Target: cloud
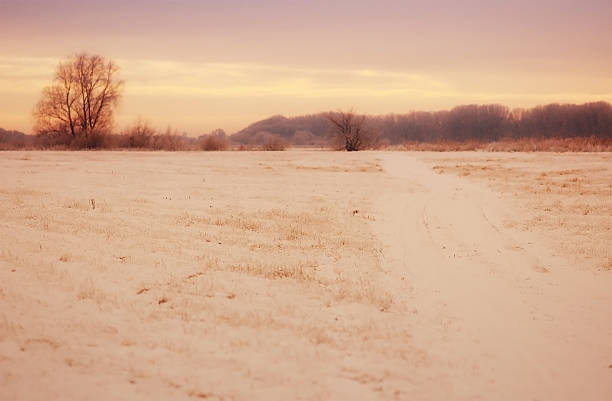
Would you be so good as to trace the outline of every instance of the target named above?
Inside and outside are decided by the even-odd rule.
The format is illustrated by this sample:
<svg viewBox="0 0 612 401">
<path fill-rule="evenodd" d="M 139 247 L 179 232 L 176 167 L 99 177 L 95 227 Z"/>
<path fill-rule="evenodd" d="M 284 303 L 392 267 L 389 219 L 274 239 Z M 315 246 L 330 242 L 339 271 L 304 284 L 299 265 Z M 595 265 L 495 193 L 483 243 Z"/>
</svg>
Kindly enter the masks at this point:
<svg viewBox="0 0 612 401">
<path fill-rule="evenodd" d="M 413 72 L 368 69 L 306 68 L 246 63 L 203 63 L 162 60 L 116 59 L 117 63 L 121 68 L 120 75 L 126 81 L 125 97 L 131 97 L 214 98 L 285 98 L 330 100 L 352 98 L 358 103 L 369 98 L 387 101 L 405 99 L 416 105 L 420 99 L 445 99 L 456 98 L 461 101 L 486 101 L 498 99 L 502 101 L 529 101 L 563 99 L 587 99 L 594 96 L 588 91 L 574 92 L 561 90 L 555 91 L 537 91 L 537 87 L 527 92 L 509 87 L 486 88 L 475 85 L 465 87 L 477 74 L 460 83 L 421 73 Z M 41 89 L 50 83 L 59 60 L 54 58 L 18 58 L 0 57 L 0 93 L 8 94 L 40 93 Z M 600 93 L 599 98 L 610 99 L 610 93 Z M 495 81 L 504 81 L 503 76 Z"/>
<path fill-rule="evenodd" d="M 308 98 L 320 98 L 354 96 L 372 96 L 377 97 L 402 94 L 434 94 L 445 90 L 446 84 L 424 75 L 372 70 L 326 69 L 299 68 L 280 66 L 253 64 L 191 63 L 151 60 L 120 60 L 127 85 L 125 90 L 138 95 L 158 95 L 208 97 L 263 97 L 274 96 Z"/>
<path fill-rule="evenodd" d="M 20 57 L 18 58 L 0 57 L 0 93 L 9 94 L 15 93 L 20 94 L 31 92 L 33 91 L 39 93 L 42 88 L 50 83 L 53 77 L 53 74 L 60 59 L 48 58 L 26 58 Z"/>
</svg>

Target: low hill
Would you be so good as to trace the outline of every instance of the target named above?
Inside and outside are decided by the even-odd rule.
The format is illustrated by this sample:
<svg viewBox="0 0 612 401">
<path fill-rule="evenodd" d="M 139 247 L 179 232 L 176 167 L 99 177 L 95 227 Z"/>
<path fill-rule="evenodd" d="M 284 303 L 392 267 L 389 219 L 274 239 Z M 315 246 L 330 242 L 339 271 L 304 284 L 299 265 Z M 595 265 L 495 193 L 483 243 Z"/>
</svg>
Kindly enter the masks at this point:
<svg viewBox="0 0 612 401">
<path fill-rule="evenodd" d="M 315 114 L 288 118 L 281 115 L 277 115 L 254 123 L 239 131 L 231 136 L 233 141 L 245 144 L 258 144 L 271 135 L 280 137 L 287 143 L 292 145 L 313 146 L 318 146 L 327 145 L 330 131 L 329 124 L 323 113 Z"/>
</svg>

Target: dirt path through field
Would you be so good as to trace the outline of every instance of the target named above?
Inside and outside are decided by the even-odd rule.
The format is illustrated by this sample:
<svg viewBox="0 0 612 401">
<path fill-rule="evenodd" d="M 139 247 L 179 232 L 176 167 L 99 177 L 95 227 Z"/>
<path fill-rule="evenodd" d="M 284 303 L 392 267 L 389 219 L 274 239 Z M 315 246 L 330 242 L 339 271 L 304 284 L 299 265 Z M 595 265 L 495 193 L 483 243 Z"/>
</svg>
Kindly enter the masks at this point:
<svg viewBox="0 0 612 401">
<path fill-rule="evenodd" d="M 409 154 L 387 153 L 382 155 L 387 173 L 393 177 L 387 192 L 381 195 L 378 206 L 382 216 L 374 226 L 384 245 L 384 265 L 388 272 L 390 285 L 408 280 L 411 289 L 403 306 L 412 309 L 411 331 L 415 345 L 428 353 L 427 364 L 414 371 L 419 398 L 446 399 L 610 399 L 612 393 L 612 321 L 609 308 L 612 303 L 610 274 L 598 275 L 575 267 L 561 256 L 553 256 L 545 246 L 547 233 L 508 231 L 501 222 L 513 212 L 510 204 L 485 188 L 461 178 L 437 174 Z"/>
</svg>

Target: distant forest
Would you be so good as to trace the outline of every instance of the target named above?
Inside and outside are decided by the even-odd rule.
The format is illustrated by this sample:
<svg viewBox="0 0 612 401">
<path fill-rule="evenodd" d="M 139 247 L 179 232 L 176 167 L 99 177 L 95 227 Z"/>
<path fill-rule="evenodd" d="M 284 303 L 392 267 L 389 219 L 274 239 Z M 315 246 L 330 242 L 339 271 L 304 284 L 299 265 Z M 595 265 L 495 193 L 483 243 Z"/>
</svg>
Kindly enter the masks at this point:
<svg viewBox="0 0 612 401">
<path fill-rule="evenodd" d="M 593 137 L 612 140 L 612 107 L 609 103 L 601 101 L 581 105 L 569 104 L 552 104 L 526 109 L 511 109 L 502 105 L 465 105 L 442 111 L 416 111 L 405 114 L 392 114 L 377 116 L 368 116 L 366 122 L 369 130 L 377 133 L 382 144 L 395 145 L 407 142 L 472 141 L 496 141 L 502 139 Z M 268 134 L 280 136 L 291 145 L 325 145 L 329 143 L 330 125 L 325 113 L 290 118 L 275 116 L 255 123 L 232 135 L 232 139 L 240 143 L 257 143 L 258 139 Z"/>
<path fill-rule="evenodd" d="M 511 109 L 502 105 L 465 105 L 442 111 L 415 111 L 404 114 L 395 114 L 367 116 L 366 123 L 368 131 L 376 134 L 378 146 L 400 145 L 406 143 L 460 142 L 467 141 L 492 142 L 501 140 L 535 138 L 539 139 L 562 138 L 581 138 L 592 137 L 608 141 L 612 139 L 612 104 L 601 101 L 579 105 L 573 104 L 550 104 L 527 109 Z M 227 135 L 221 130 L 203 134 L 197 138 L 171 133 L 159 134 L 149 127 L 137 126 L 101 140 L 99 148 L 136 148 L 178 150 L 201 149 L 205 150 L 244 149 L 267 149 L 278 150 L 286 146 L 307 146 L 326 147 L 332 145 L 334 134 L 326 112 L 295 117 L 274 116 L 254 123 L 231 135 Z M 23 133 L 0 128 L 0 149 L 39 148 L 56 147 L 43 136 L 27 135 Z M 143 131 L 147 133 L 143 140 Z"/>
</svg>

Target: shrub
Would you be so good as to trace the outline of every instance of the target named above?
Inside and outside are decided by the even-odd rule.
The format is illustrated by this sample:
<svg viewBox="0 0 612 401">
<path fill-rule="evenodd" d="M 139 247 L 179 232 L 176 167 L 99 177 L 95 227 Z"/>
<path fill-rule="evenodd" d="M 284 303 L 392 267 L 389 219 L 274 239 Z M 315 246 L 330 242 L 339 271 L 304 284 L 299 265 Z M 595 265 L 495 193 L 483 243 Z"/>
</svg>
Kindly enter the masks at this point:
<svg viewBox="0 0 612 401">
<path fill-rule="evenodd" d="M 164 133 L 166 134 L 158 135 L 152 137 L 151 146 L 152 150 L 157 150 L 176 151 L 184 149 L 184 144 L 182 136 L 174 133 Z"/>
<path fill-rule="evenodd" d="M 151 145 L 151 141 L 156 132 L 149 124 L 148 122 L 144 121 L 139 118 L 134 124 L 134 125 L 125 130 L 123 135 L 125 140 L 121 142 L 119 147 L 136 148 L 149 148 Z"/>
<path fill-rule="evenodd" d="M 263 144 L 262 149 L 266 151 L 284 151 L 286 148 L 286 143 L 281 137 L 274 135 L 271 137 Z"/>
<path fill-rule="evenodd" d="M 201 149 L 207 151 L 220 151 L 227 150 L 228 146 L 228 141 L 227 136 L 222 129 L 218 129 L 209 134 L 201 135 L 198 139 Z"/>
</svg>

